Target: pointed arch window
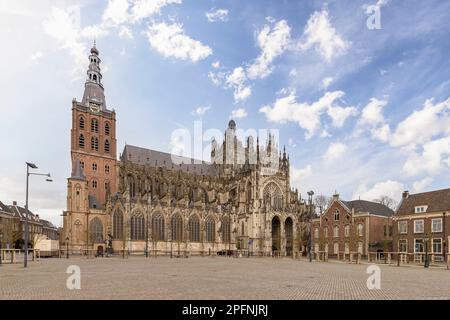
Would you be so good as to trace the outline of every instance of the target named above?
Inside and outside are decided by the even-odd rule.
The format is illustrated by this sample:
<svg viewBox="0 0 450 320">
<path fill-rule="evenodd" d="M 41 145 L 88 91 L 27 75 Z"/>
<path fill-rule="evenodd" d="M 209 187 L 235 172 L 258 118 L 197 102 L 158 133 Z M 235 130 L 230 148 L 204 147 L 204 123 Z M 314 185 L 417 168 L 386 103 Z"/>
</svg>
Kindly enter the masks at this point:
<svg viewBox="0 0 450 320">
<path fill-rule="evenodd" d="M 110 145 L 108 140 L 105 140 L 104 149 L 105 153 L 109 153 L 110 151 Z"/>
<path fill-rule="evenodd" d="M 94 119 L 91 120 L 91 132 L 98 133 L 98 120 L 94 118 Z"/>
<path fill-rule="evenodd" d="M 206 223 L 205 227 L 206 231 L 206 242 L 214 242 L 215 240 L 215 222 L 212 216 L 208 216 L 207 220 L 206 218 Z"/>
<path fill-rule="evenodd" d="M 172 218 L 171 222 L 172 240 L 173 241 L 181 241 L 183 240 L 182 233 L 183 229 L 182 222 L 182 218 L 179 214 L 175 214 Z"/>
<path fill-rule="evenodd" d="M 113 215 L 113 238 L 116 239 L 122 239 L 123 237 L 123 214 L 120 210 L 116 210 Z"/>
<path fill-rule="evenodd" d="M 106 123 L 105 126 L 105 135 L 108 136 L 109 136 L 110 132 L 110 127 L 109 123 Z"/>
<path fill-rule="evenodd" d="M 80 148 L 84 148 L 85 144 L 85 139 L 83 134 L 80 134 L 79 139 L 79 146 Z"/>
<path fill-rule="evenodd" d="M 145 238 L 145 222 L 144 215 L 140 212 L 136 212 L 131 218 L 130 225 L 131 223 L 131 240 L 144 240 Z"/>
<path fill-rule="evenodd" d="M 98 138 L 96 137 L 92 137 L 91 140 L 91 150 L 99 151 L 98 150 Z"/>
<path fill-rule="evenodd" d="M 230 224 L 229 219 L 228 217 L 224 217 L 223 216 L 221 225 L 222 237 L 222 241 L 225 242 L 225 243 L 230 241 Z"/>
<path fill-rule="evenodd" d="M 163 216 L 159 213 L 155 213 L 152 218 L 152 237 L 153 241 L 163 241 L 164 239 L 164 229 L 165 227 L 164 220 Z"/>
<path fill-rule="evenodd" d="M 85 126 L 85 121 L 83 116 L 82 115 L 79 119 L 79 128 L 80 130 L 84 130 Z"/>
<path fill-rule="evenodd" d="M 199 219 L 197 215 L 194 215 L 190 217 L 189 222 L 189 240 L 192 242 L 200 242 L 200 234 L 199 229 L 200 231 L 200 226 Z"/>
<path fill-rule="evenodd" d="M 90 234 L 91 242 L 99 243 L 103 243 L 103 225 L 99 218 L 98 219 L 97 217 L 93 219 L 90 224 Z"/>
</svg>

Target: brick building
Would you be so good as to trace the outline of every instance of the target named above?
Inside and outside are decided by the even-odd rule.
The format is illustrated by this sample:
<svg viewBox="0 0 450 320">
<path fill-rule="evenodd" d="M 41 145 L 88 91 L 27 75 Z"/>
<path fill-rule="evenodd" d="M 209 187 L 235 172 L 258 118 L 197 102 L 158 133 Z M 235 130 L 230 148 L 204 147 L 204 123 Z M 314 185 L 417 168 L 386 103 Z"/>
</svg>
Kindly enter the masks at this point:
<svg viewBox="0 0 450 320">
<path fill-rule="evenodd" d="M 450 240 L 450 189 L 445 189 L 421 193 L 411 194 L 407 191 L 403 193 L 401 202 L 394 216 L 394 251 L 399 252 L 414 253 L 414 260 L 423 260 L 425 252 L 433 253 L 433 260 L 438 261 L 445 259 L 445 254 L 449 254 L 449 249 L 448 244 Z"/>
<path fill-rule="evenodd" d="M 327 252 L 329 257 L 334 257 L 341 253 L 359 253 L 365 255 L 373 251 L 384 252 L 392 250 L 392 217 L 394 212 L 386 206 L 379 203 L 362 200 L 345 201 L 340 199 L 338 195 L 334 195 L 332 202 L 325 212 L 319 217 L 312 220 L 312 250 L 315 252 Z"/>
</svg>

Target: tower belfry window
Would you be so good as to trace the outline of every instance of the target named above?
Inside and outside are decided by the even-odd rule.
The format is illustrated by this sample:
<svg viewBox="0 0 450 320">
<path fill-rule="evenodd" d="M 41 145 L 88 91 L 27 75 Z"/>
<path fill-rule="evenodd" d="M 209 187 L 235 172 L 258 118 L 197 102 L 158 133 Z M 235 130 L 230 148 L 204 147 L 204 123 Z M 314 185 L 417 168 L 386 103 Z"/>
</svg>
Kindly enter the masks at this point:
<svg viewBox="0 0 450 320">
<path fill-rule="evenodd" d="M 92 137 L 91 140 L 91 149 L 97 151 L 98 151 L 98 138 L 96 137 Z"/>
<path fill-rule="evenodd" d="M 79 122 L 79 129 L 84 130 L 85 126 L 85 122 L 84 117 L 80 117 Z"/>
<path fill-rule="evenodd" d="M 109 123 L 106 123 L 105 126 L 105 135 L 109 135 L 110 133 L 110 128 Z"/>
<path fill-rule="evenodd" d="M 85 139 L 82 133 L 79 137 L 79 146 L 80 148 L 84 148 L 85 144 Z"/>
<path fill-rule="evenodd" d="M 92 119 L 91 122 L 91 132 L 99 133 L 98 132 L 98 120 L 96 119 Z"/>
<path fill-rule="evenodd" d="M 110 145 L 108 140 L 105 140 L 104 149 L 105 153 L 109 153 L 110 151 Z"/>
</svg>

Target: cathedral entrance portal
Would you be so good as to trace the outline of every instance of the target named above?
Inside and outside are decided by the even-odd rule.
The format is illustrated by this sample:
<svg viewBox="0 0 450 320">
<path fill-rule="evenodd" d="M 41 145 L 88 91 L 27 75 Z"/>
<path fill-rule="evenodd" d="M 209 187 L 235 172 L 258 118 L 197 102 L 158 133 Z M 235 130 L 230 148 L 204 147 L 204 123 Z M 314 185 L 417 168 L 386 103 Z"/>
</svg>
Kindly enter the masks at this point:
<svg viewBox="0 0 450 320">
<path fill-rule="evenodd" d="M 285 226 L 286 246 L 286 255 L 288 256 L 292 256 L 293 248 L 293 222 L 291 218 L 287 218 L 285 221 Z"/>
<path fill-rule="evenodd" d="M 272 252 L 276 251 L 280 252 L 281 248 L 281 244 L 280 237 L 281 233 L 280 226 L 280 222 L 279 218 L 275 216 L 272 220 Z"/>
</svg>

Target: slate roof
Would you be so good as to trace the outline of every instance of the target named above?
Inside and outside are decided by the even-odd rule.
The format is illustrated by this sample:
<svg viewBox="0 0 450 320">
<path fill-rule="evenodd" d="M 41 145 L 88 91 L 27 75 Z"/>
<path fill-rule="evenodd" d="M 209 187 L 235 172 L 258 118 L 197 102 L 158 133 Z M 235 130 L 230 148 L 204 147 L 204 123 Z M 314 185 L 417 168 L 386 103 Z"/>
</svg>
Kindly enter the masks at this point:
<svg viewBox="0 0 450 320">
<path fill-rule="evenodd" d="M 355 213 L 356 212 L 367 212 L 370 214 L 378 215 L 382 216 L 391 217 L 394 213 L 394 211 L 382 204 L 375 202 L 368 201 L 364 200 L 354 200 L 352 201 L 342 201 L 350 210 L 354 208 Z"/>
<path fill-rule="evenodd" d="M 78 159 L 76 160 L 75 161 L 75 166 L 71 176 L 71 179 L 84 180 L 82 181 L 86 180 L 86 178 L 83 172 L 80 161 Z"/>
<path fill-rule="evenodd" d="M 408 195 L 407 198 L 402 199 L 401 203 L 396 213 L 396 214 L 401 215 L 405 215 L 414 214 L 416 206 L 428 206 L 426 213 L 427 212 L 450 211 L 450 188 L 444 189 L 433 191 Z"/>
<path fill-rule="evenodd" d="M 126 145 L 122 154 L 121 161 L 130 161 L 136 164 L 148 165 L 155 167 L 162 167 L 171 170 L 180 170 L 184 172 L 194 173 L 199 175 L 216 176 L 217 174 L 215 167 L 211 163 L 190 158 L 175 155 L 163 152 L 130 145 Z"/>
<path fill-rule="evenodd" d="M 26 218 L 26 211 L 24 207 L 22 207 L 15 205 L 12 205 L 8 206 L 9 210 L 17 217 L 24 219 Z M 34 214 L 30 209 L 28 213 L 28 220 L 31 221 L 39 222 L 39 220 L 38 216 Z"/>
</svg>

